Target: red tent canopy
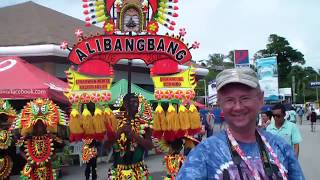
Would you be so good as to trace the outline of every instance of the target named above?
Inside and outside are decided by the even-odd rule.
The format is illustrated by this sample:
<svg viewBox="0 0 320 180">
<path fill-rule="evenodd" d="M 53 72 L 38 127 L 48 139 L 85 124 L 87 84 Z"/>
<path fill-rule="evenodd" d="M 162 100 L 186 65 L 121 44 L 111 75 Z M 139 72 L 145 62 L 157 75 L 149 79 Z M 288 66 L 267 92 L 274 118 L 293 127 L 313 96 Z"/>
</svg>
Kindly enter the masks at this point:
<svg viewBox="0 0 320 180">
<path fill-rule="evenodd" d="M 67 100 L 63 93 L 67 87 L 67 83 L 55 77 L 31 64 L 22 59 L 18 57 L 4 57 L 0 59 L 0 98 L 9 99 L 23 99 L 46 98 L 50 98 L 50 99 L 65 103 L 67 102 Z"/>
</svg>

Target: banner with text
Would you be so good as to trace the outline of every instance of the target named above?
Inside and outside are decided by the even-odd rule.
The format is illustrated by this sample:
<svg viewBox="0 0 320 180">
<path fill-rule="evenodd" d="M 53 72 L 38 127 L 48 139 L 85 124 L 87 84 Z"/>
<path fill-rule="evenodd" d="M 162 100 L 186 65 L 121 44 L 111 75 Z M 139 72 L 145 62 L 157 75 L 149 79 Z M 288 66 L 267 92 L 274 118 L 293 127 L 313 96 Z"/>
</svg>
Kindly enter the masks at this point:
<svg viewBox="0 0 320 180">
<path fill-rule="evenodd" d="M 258 74 L 259 81 L 261 88 L 264 92 L 264 100 L 267 101 L 278 101 L 279 99 L 278 79 L 277 61 L 277 57 L 268 57 L 266 58 L 257 59 L 256 61 L 256 65 Z"/>
<path fill-rule="evenodd" d="M 209 80 L 208 87 L 208 104 L 211 105 L 216 105 L 217 103 L 217 94 L 216 85 L 216 81 L 214 80 L 210 81 Z"/>
<path fill-rule="evenodd" d="M 248 50 L 235 50 L 234 53 L 234 63 L 235 67 L 249 67 L 249 54 Z"/>
</svg>

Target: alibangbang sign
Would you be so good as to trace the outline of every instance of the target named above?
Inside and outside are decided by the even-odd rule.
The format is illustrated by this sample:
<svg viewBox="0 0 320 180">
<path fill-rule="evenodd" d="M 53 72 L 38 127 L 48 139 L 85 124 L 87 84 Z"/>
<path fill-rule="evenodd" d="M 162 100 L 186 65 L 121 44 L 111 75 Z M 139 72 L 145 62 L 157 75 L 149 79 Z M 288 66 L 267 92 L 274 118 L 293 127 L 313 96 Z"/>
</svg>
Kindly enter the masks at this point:
<svg viewBox="0 0 320 180">
<path fill-rule="evenodd" d="M 279 100 L 278 78 L 277 62 L 277 58 L 275 57 L 266 57 L 268 58 L 264 58 L 258 59 L 256 60 L 256 64 L 258 75 L 259 81 L 261 88 L 264 92 L 264 97 L 265 101 L 275 101 Z"/>
</svg>

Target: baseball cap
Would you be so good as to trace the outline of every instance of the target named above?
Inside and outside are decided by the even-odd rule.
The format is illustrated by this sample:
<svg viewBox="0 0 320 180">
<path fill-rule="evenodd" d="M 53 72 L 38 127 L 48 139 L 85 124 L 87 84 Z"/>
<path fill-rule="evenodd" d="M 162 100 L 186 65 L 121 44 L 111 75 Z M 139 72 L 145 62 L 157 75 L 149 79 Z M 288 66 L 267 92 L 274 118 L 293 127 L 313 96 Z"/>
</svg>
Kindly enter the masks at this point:
<svg viewBox="0 0 320 180">
<path fill-rule="evenodd" d="M 216 88 L 218 92 L 223 86 L 224 86 L 231 83 L 238 83 L 246 85 L 253 88 L 258 88 L 260 87 L 259 82 L 257 75 L 257 74 L 255 71 L 248 67 L 244 67 L 240 68 L 226 69 L 219 73 L 216 78 Z"/>
</svg>

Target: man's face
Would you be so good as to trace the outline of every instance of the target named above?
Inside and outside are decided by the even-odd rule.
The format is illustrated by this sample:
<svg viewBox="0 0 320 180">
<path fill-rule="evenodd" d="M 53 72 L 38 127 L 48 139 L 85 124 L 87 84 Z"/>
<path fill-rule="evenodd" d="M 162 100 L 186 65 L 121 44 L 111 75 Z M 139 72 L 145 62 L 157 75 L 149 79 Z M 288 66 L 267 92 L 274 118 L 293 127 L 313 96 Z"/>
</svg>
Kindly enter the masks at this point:
<svg viewBox="0 0 320 180">
<path fill-rule="evenodd" d="M 138 104 L 139 106 L 138 98 L 136 97 L 131 97 L 130 99 L 129 97 L 128 103 L 126 108 L 128 112 L 132 114 L 136 114 L 138 111 Z"/>
<path fill-rule="evenodd" d="M 283 122 L 285 116 L 285 112 L 284 114 L 281 109 L 274 109 L 276 110 L 272 110 L 272 112 L 274 119 L 277 123 L 279 123 Z"/>
<path fill-rule="evenodd" d="M 225 118 L 230 128 L 242 128 L 255 127 L 256 119 L 259 112 L 263 104 L 263 94 L 260 90 L 254 89 L 242 84 L 235 83 L 227 85 L 221 89 L 218 93 L 218 102 L 221 108 L 224 113 Z"/>
<path fill-rule="evenodd" d="M 267 122 L 269 120 L 268 116 L 264 113 L 263 114 L 262 112 L 261 117 L 263 121 L 263 122 Z"/>
</svg>

